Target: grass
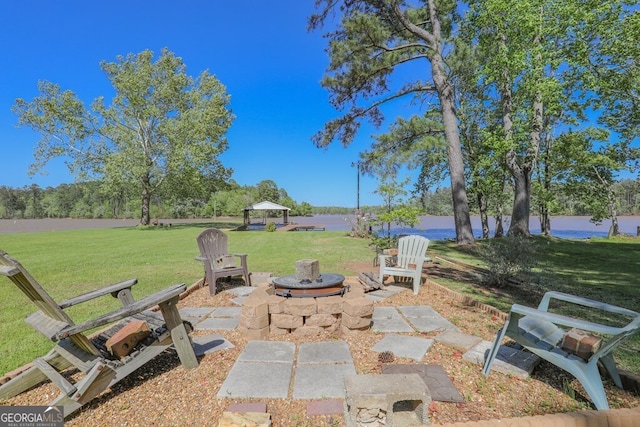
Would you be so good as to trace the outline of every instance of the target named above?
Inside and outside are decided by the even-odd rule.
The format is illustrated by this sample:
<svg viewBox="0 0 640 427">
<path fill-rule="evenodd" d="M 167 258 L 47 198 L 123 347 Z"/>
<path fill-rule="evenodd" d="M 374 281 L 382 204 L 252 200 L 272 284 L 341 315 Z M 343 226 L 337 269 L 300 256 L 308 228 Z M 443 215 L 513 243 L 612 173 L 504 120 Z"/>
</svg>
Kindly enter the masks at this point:
<svg viewBox="0 0 640 427">
<path fill-rule="evenodd" d="M 53 297 L 58 301 L 125 279 L 136 277 L 140 283 L 134 287 L 134 296 L 141 297 L 176 283 L 193 284 L 203 276 L 203 266 L 194 259 L 198 252 L 195 237 L 207 226 L 229 227 L 233 224 L 177 224 L 170 228 L 142 227 L 6 234 L 0 235 L 0 248 L 19 260 Z M 530 277 L 524 278 L 526 285 L 497 289 L 488 289 L 482 286 L 476 274 L 471 272 L 453 279 L 439 278 L 437 282 L 507 312 L 514 302 L 535 307 L 546 290 L 557 290 L 589 297 L 640 312 L 640 285 L 636 277 L 640 267 L 640 239 L 628 237 L 582 241 L 535 237 L 534 241 L 540 246 L 538 266 Z M 229 232 L 229 251 L 233 253 L 247 253 L 250 271 L 271 272 L 275 275 L 294 274 L 296 260 L 310 258 L 319 259 L 321 271 L 352 275 L 359 273 L 350 267 L 351 263 L 371 263 L 375 253 L 367 240 L 348 237 L 347 232 Z M 6 373 L 46 353 L 53 345 L 28 327 L 23 319 L 35 309 L 10 281 L 0 278 L 0 321 L 3 327 L 0 331 L 0 374 Z M 472 249 L 457 246 L 449 241 L 433 241 L 429 248 L 430 256 L 439 255 L 458 260 L 473 266 L 485 267 Z M 640 372 L 640 337 L 627 341 L 615 355 L 622 368 L 636 373 Z M 117 301 L 109 297 L 69 309 L 73 319 L 80 322 L 117 307 Z"/>
<path fill-rule="evenodd" d="M 640 284 L 637 273 L 640 269 L 640 238 L 625 236 L 608 239 L 604 238 L 597 238 L 586 240 L 569 240 L 537 236 L 531 239 L 539 248 L 537 255 L 538 264 L 529 276 L 520 278 L 524 284 L 497 289 L 487 289 L 476 274 L 468 273 L 468 280 L 459 280 L 443 279 L 438 281 L 443 285 L 507 312 L 514 302 L 533 307 L 537 306 L 544 292 L 554 290 L 582 296 L 620 306 L 640 312 Z M 450 241 L 442 241 L 431 244 L 429 250 L 451 259 L 459 260 L 475 267 L 484 268 L 485 264 L 476 255 L 472 248 L 459 247 Z M 624 343 L 614 354 L 621 368 L 636 373 L 640 373 L 640 333 Z M 601 312 L 595 311 L 581 311 L 580 315 L 597 322 L 616 324 L 620 320 L 613 317 L 600 316 Z M 554 306 L 553 311 L 571 315 L 564 306 Z M 573 305 L 573 315 L 577 313 Z"/>
<path fill-rule="evenodd" d="M 39 281 L 57 302 L 126 279 L 137 278 L 139 282 L 134 288 L 134 297 L 139 298 L 177 283 L 193 284 L 204 275 L 203 265 L 194 258 L 199 254 L 195 238 L 204 228 L 218 224 L 177 224 L 170 228 L 143 227 L 4 234 L 0 236 L 0 248 L 21 262 L 34 278 Z M 371 262 L 374 255 L 368 240 L 349 238 L 346 232 L 229 232 L 229 253 L 247 253 L 250 272 L 271 272 L 275 275 L 294 274 L 296 260 L 310 258 L 319 260 L 321 271 L 352 275 L 358 274 L 348 264 L 360 261 Z M 0 350 L 0 376 L 44 354 L 52 348 L 52 343 L 30 328 L 23 320 L 36 309 L 21 292 L 8 280 L 0 278 Z M 77 323 L 116 308 L 119 302 L 108 296 L 67 309 Z"/>
</svg>

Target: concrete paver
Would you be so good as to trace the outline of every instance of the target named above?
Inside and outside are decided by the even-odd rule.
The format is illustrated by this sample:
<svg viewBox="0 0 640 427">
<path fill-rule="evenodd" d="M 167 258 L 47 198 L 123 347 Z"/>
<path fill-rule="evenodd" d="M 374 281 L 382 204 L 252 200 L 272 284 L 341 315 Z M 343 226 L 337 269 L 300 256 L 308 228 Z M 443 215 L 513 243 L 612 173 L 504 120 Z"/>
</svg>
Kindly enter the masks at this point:
<svg viewBox="0 0 640 427">
<path fill-rule="evenodd" d="M 395 307 L 374 307 L 374 312 L 372 318 L 372 330 L 375 332 L 414 332 L 414 329 L 404 320 Z"/>
<path fill-rule="evenodd" d="M 196 324 L 194 327 L 195 330 L 234 330 L 238 326 L 239 322 L 239 317 L 230 318 L 207 317 Z"/>
<path fill-rule="evenodd" d="M 530 352 L 501 345 L 497 355 L 492 365 L 492 370 L 497 372 L 522 378 L 527 378 L 541 359 L 537 356 Z M 484 365 L 485 355 L 490 349 L 493 344 L 488 341 L 484 340 L 463 354 L 464 359 L 480 365 Z"/>
<path fill-rule="evenodd" d="M 295 344 L 286 342 L 250 341 L 238 358 L 226 378 L 217 395 L 220 398 L 243 397 L 266 398 L 287 398 L 292 374 L 295 349 Z"/>
<path fill-rule="evenodd" d="M 447 330 L 439 334 L 434 338 L 436 342 L 440 342 L 449 346 L 457 349 L 463 352 L 467 351 L 482 341 L 480 337 L 463 333 L 458 331 L 452 330 Z"/>
<path fill-rule="evenodd" d="M 199 356 L 230 348 L 236 347 L 230 342 L 220 335 L 206 335 L 208 336 L 196 337 L 192 339 L 196 356 Z"/>
<path fill-rule="evenodd" d="M 377 352 L 390 351 L 396 356 L 401 357 L 405 357 L 413 359 L 417 361 L 422 361 L 423 357 L 433 344 L 434 340 L 425 338 L 416 337 L 393 334 L 388 334 L 372 347 L 372 350 Z"/>
<path fill-rule="evenodd" d="M 199 308 L 188 307 L 186 308 L 180 308 L 179 312 L 183 320 L 190 322 L 195 326 L 199 322 L 205 318 L 216 309 L 211 307 Z"/>
<path fill-rule="evenodd" d="M 456 326 L 438 313 L 429 306 L 400 306 L 396 308 L 407 320 L 414 328 L 420 332 L 430 332 L 440 330 L 459 330 Z"/>
<path fill-rule="evenodd" d="M 346 375 L 352 375 L 356 373 L 352 357 L 347 343 L 343 341 L 307 343 L 300 344 L 294 376 L 293 399 L 344 398 L 345 394 L 344 387 L 344 379 Z"/>
<path fill-rule="evenodd" d="M 422 378 L 430 392 L 432 400 L 446 402 L 464 402 L 464 399 L 447 375 L 442 366 L 435 364 L 388 364 L 382 366 L 382 374 L 408 374 L 413 373 L 417 374 Z"/>
</svg>

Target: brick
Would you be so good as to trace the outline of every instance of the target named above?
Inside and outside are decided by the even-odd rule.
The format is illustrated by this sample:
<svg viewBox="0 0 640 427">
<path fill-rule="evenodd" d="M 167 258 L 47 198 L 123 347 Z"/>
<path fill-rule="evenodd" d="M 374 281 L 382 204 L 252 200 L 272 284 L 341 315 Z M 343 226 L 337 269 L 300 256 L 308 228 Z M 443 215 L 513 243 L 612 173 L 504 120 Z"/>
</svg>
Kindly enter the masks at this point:
<svg viewBox="0 0 640 427">
<path fill-rule="evenodd" d="M 269 326 L 269 316 L 267 315 L 256 317 L 251 316 L 241 315 L 239 320 L 239 324 L 249 329 L 261 329 Z"/>
<path fill-rule="evenodd" d="M 343 312 L 353 317 L 359 317 L 372 316 L 374 309 L 374 301 L 364 297 L 360 297 L 362 298 L 346 299 L 343 302 Z"/>
<path fill-rule="evenodd" d="M 151 332 L 145 321 L 132 321 L 127 324 L 106 341 L 107 350 L 113 355 L 121 358 L 126 356 L 133 351 L 136 345 L 149 336 Z"/>
<path fill-rule="evenodd" d="M 301 316 L 309 316 L 317 313 L 317 306 L 315 298 L 287 298 L 284 304 L 284 313 L 292 315 Z"/>
<path fill-rule="evenodd" d="M 271 317 L 271 324 L 279 328 L 288 329 L 292 329 L 297 328 L 303 326 L 304 322 L 304 318 L 301 316 L 296 316 L 288 314 L 272 314 Z"/>
<path fill-rule="evenodd" d="M 264 402 L 249 402 L 247 403 L 237 403 L 229 405 L 226 412 L 250 412 L 267 413 L 267 404 Z"/>
<path fill-rule="evenodd" d="M 352 316 L 346 313 L 343 313 L 341 320 L 342 325 L 350 329 L 369 328 L 373 319 L 369 317 Z"/>
<path fill-rule="evenodd" d="M 344 402 L 341 400 L 332 399 L 332 400 L 311 401 L 307 405 L 307 415 L 323 415 L 344 414 Z"/>
<path fill-rule="evenodd" d="M 343 300 L 342 296 L 335 295 L 327 297 L 319 298 L 316 301 L 318 314 L 341 314 L 343 310 Z"/>
<path fill-rule="evenodd" d="M 268 427 L 272 426 L 270 414 L 266 413 L 246 412 L 242 413 L 238 412 L 227 412 L 225 411 L 220 419 L 218 423 L 218 427 Z"/>
<path fill-rule="evenodd" d="M 249 297 L 243 302 L 241 314 L 246 316 L 255 317 L 259 317 L 263 316 L 268 315 L 268 304 L 266 300 L 258 297 L 254 298 Z"/>
<path fill-rule="evenodd" d="M 248 329 L 244 327 L 239 325 L 238 328 L 239 332 L 248 340 L 266 340 L 269 336 L 269 328 L 268 326 L 264 328 L 260 329 Z"/>
<path fill-rule="evenodd" d="M 337 321 L 336 315 L 328 314 L 315 314 L 305 318 L 304 323 L 305 326 L 315 326 L 326 327 L 334 325 Z"/>
<path fill-rule="evenodd" d="M 600 337 L 593 335 L 586 331 L 577 328 L 573 328 L 566 333 L 563 339 L 561 347 L 566 351 L 572 354 L 574 354 L 586 360 L 599 349 L 602 341 Z"/>
<path fill-rule="evenodd" d="M 284 305 L 286 298 L 276 295 L 271 295 L 267 300 L 268 306 L 268 310 L 270 314 L 277 314 L 284 313 Z"/>
</svg>

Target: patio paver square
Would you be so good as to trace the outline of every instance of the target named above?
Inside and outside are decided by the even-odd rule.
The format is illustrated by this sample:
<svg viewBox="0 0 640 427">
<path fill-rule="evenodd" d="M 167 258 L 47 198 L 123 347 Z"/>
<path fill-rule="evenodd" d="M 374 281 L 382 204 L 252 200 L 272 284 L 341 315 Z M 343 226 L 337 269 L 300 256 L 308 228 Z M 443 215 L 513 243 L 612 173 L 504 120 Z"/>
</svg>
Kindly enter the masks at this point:
<svg viewBox="0 0 640 427">
<path fill-rule="evenodd" d="M 434 340 L 425 338 L 406 336 L 395 334 L 388 334 L 371 348 L 372 350 L 377 352 L 390 351 L 396 356 L 410 358 L 421 362 L 424 356 L 433 344 Z"/>
</svg>

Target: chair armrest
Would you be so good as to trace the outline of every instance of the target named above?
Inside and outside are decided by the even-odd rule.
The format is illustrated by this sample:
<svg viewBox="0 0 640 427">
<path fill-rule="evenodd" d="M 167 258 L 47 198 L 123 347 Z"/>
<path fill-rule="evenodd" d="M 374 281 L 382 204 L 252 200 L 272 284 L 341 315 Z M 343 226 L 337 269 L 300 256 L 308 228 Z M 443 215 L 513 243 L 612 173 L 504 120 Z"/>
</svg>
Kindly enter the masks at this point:
<svg viewBox="0 0 640 427">
<path fill-rule="evenodd" d="M 604 325 L 580 319 L 578 319 L 566 316 L 520 305 L 514 304 L 511 309 L 510 316 L 513 312 L 519 316 L 517 317 L 527 316 L 558 325 L 581 329 L 592 332 L 608 335 L 615 335 L 621 332 L 625 327 L 616 327 Z"/>
<path fill-rule="evenodd" d="M 379 254 L 378 257 L 380 266 L 385 265 L 386 265 L 386 260 L 388 258 L 390 259 L 394 257 L 394 255 L 389 255 Z M 383 264 L 384 262 L 385 264 Z"/>
<path fill-rule="evenodd" d="M 547 291 L 543 297 L 538 307 L 539 310 L 548 311 L 549 304 L 552 299 L 563 301 L 601 310 L 627 316 L 633 318 L 640 316 L 640 313 L 621 307 L 598 301 L 582 297 L 555 291 Z"/>
<path fill-rule="evenodd" d="M 108 286 L 71 298 L 57 304 L 63 309 L 70 307 L 74 305 L 88 301 L 108 294 L 113 294 L 115 297 L 119 291 L 125 289 L 130 288 L 137 283 L 137 279 L 131 279 L 126 281 L 121 282 Z"/>
<path fill-rule="evenodd" d="M 208 258 L 206 257 L 201 256 L 197 256 L 196 255 L 195 260 L 204 262 L 208 260 Z"/>
<path fill-rule="evenodd" d="M 125 318 L 149 309 L 178 296 L 187 289 L 185 284 L 177 284 L 141 299 L 129 305 L 80 324 L 67 326 L 54 335 L 56 340 L 60 340 L 72 335 L 80 333 L 121 320 Z"/>
</svg>

